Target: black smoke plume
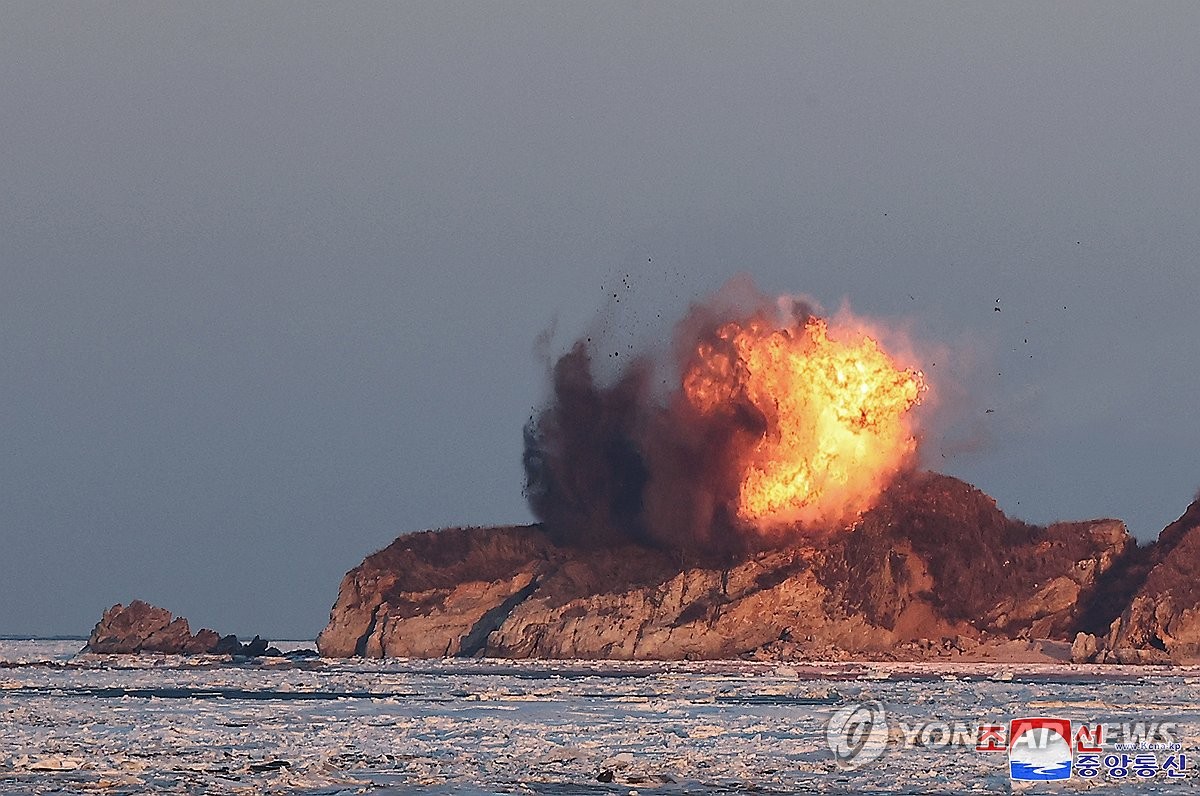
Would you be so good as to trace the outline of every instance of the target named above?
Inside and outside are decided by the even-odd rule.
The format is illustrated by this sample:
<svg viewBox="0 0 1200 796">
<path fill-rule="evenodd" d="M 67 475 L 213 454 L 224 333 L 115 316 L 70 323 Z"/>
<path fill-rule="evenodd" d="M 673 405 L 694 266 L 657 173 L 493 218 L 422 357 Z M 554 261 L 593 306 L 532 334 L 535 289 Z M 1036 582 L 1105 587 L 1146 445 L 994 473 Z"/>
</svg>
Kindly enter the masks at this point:
<svg viewBox="0 0 1200 796">
<path fill-rule="evenodd" d="M 700 414 L 683 396 L 677 386 L 701 342 L 727 346 L 715 333 L 727 321 L 758 316 L 784 326 L 802 327 L 812 313 L 808 305 L 797 302 L 781 307 L 757 293 L 748 283 L 732 283 L 710 302 L 692 307 L 676 329 L 673 352 L 666 363 L 648 356 L 632 358 L 609 384 L 601 384 L 592 361 L 597 347 L 582 339 L 556 361 L 550 370 L 551 392 L 548 402 L 524 428 L 524 463 L 527 499 L 535 515 L 560 543 L 585 547 L 631 542 L 679 551 L 695 558 L 737 553 L 762 544 L 767 540 L 740 527 L 733 507 L 741 477 L 734 463 L 741 460 L 739 453 L 756 442 L 766 430 L 767 419 L 748 401 L 734 401 L 722 411 Z M 665 392 L 656 388 L 665 378 L 674 386 Z"/>
</svg>

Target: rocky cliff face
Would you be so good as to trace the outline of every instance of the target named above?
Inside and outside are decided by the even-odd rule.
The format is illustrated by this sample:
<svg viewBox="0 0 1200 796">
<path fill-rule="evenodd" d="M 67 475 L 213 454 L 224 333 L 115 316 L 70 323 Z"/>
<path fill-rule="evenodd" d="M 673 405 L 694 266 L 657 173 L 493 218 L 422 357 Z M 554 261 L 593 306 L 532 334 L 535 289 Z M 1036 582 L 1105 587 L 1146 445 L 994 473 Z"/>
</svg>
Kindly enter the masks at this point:
<svg viewBox="0 0 1200 796">
<path fill-rule="evenodd" d="M 323 656 L 470 656 L 647 659 L 722 658 L 749 655 L 804 658 L 917 657 L 974 649 L 978 644 L 1011 639 L 1071 640 L 1085 623 L 1108 610 L 1102 605 L 1114 579 L 1127 576 L 1139 550 L 1120 522 L 1109 520 L 1036 527 L 1008 519 L 988 496 L 959 480 L 935 474 L 916 474 L 900 480 L 853 528 L 826 535 L 798 537 L 792 546 L 745 555 L 735 560 L 688 560 L 677 553 L 627 544 L 585 549 L 558 546 L 537 526 L 443 530 L 403 536 L 350 571 L 344 578 L 329 623 L 317 642 Z M 1197 594 L 1183 589 L 1181 576 L 1169 581 L 1175 614 L 1147 619 L 1132 613 L 1127 627 L 1148 627 L 1181 649 L 1195 641 Z M 1160 562 L 1182 572 L 1183 562 L 1200 560 L 1179 542 L 1177 558 Z M 1159 591 L 1151 591 L 1145 600 L 1158 606 Z M 1159 588 L 1148 578 L 1142 590 Z"/>
<path fill-rule="evenodd" d="M 1116 662 L 1200 662 L 1200 500 L 1193 502 L 1182 516 L 1164 530 L 1155 544 L 1138 550 L 1113 571 L 1124 576 L 1115 581 L 1114 590 L 1123 596 L 1129 595 L 1118 615 L 1105 627 L 1096 628 L 1099 637 L 1086 635 L 1078 640 L 1077 658 Z M 1096 617 L 1100 625 L 1111 616 L 1110 612 Z"/>
<path fill-rule="evenodd" d="M 556 548 L 535 526 L 445 530 L 405 535 L 367 559 L 343 578 L 328 626 L 321 633 L 317 643 L 323 655 L 337 657 L 359 655 L 429 657 L 464 654 L 463 640 L 467 640 L 477 623 L 534 584 L 535 576 L 566 561 L 567 551 Z M 477 652 L 468 643 L 465 654 Z"/>
</svg>

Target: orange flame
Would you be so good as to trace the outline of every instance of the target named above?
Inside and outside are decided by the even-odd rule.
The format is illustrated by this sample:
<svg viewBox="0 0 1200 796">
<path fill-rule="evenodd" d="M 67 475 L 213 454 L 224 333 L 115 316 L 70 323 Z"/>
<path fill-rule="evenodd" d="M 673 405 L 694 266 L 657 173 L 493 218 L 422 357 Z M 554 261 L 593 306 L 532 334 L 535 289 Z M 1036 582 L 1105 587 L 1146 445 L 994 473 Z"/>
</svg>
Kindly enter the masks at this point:
<svg viewBox="0 0 1200 796">
<path fill-rule="evenodd" d="M 810 524 L 843 520 L 870 507 L 891 477 L 916 449 L 909 410 L 918 403 L 927 388 L 922 371 L 901 368 L 871 335 L 851 328 L 840 329 L 832 336 L 824 319 L 811 317 L 780 329 L 759 318 L 726 323 L 717 330 L 715 340 L 697 345 L 695 358 L 684 374 L 683 393 L 692 406 L 702 413 L 737 412 L 763 420 L 753 424 L 758 438 L 744 448 L 738 466 L 741 477 L 735 512 L 741 520 L 760 527 L 792 522 Z"/>
</svg>

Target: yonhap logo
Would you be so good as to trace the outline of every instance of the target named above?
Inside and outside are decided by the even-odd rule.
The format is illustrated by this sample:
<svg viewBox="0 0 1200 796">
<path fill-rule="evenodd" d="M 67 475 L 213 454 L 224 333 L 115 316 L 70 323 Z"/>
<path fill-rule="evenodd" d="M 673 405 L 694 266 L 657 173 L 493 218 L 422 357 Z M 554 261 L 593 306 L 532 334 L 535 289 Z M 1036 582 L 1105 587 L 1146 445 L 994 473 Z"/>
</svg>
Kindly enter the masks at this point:
<svg viewBox="0 0 1200 796">
<path fill-rule="evenodd" d="M 887 744 L 888 729 L 883 705 L 877 701 L 862 702 L 840 708 L 831 716 L 826 728 L 828 746 L 834 754 L 836 765 L 844 770 L 855 770 L 872 762 L 881 756 Z"/>
<path fill-rule="evenodd" d="M 902 718 L 887 715 L 880 701 L 847 704 L 832 713 L 825 727 L 828 746 L 839 769 L 853 771 L 879 760 L 890 744 L 903 751 L 918 750 L 925 754 L 934 750 L 973 749 L 977 752 L 1005 754 L 1008 758 L 1010 779 L 1014 782 L 1060 781 L 1077 779 L 1122 781 L 1132 776 L 1142 780 L 1161 776 L 1172 780 L 1188 778 L 1188 755 L 1182 749 L 1177 722 L 1149 720 L 1087 722 L 1058 717 L 1019 718 L 1009 721 L 956 719 L 907 722 Z"/>
</svg>

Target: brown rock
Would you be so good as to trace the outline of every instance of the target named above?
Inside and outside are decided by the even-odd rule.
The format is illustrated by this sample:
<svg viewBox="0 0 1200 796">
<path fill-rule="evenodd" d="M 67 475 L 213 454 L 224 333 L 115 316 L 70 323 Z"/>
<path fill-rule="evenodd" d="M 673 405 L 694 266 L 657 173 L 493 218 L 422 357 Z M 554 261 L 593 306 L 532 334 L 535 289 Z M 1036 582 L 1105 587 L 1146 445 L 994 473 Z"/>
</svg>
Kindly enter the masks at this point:
<svg viewBox="0 0 1200 796">
<path fill-rule="evenodd" d="M 207 652 L 211 650 L 216 634 L 204 629 L 194 637 L 191 633 L 187 620 L 183 618 L 172 618 L 171 612 L 135 599 L 128 606 L 116 605 L 105 611 L 100 621 L 92 631 L 85 650 L 95 653 L 128 654 L 146 652 L 185 654 Z"/>
<path fill-rule="evenodd" d="M 988 495 L 957 479 L 929 472 L 905 477 L 886 492 L 879 504 L 865 515 L 850 533 L 834 534 L 822 579 L 831 590 L 842 598 L 846 611 L 863 613 L 871 622 L 912 635 L 906 624 L 925 624 L 929 607 L 941 618 L 1010 637 L 1069 639 L 1081 613 L 1080 594 L 1092 591 L 1096 582 L 1133 543 L 1123 524 L 1112 519 L 1038 527 L 1007 518 Z"/>
<path fill-rule="evenodd" d="M 1148 656 L 1180 663 L 1200 663 L 1200 500 L 1193 502 L 1181 517 L 1165 529 L 1155 544 L 1146 549 L 1142 559 L 1149 564 L 1148 571 L 1124 611 L 1111 625 L 1107 645 L 1119 659 L 1133 657 L 1129 650 L 1139 650 Z"/>
<path fill-rule="evenodd" d="M 192 643 L 193 639 L 188 622 L 184 617 L 172 619 L 165 627 L 153 632 L 141 641 L 138 651 L 146 652 L 158 652 L 176 654 L 180 654 Z"/>
<path fill-rule="evenodd" d="M 185 644 L 182 651 L 186 654 L 199 654 L 210 653 L 214 651 L 220 639 L 219 635 L 215 631 L 205 628 L 201 628 L 190 641 Z"/>
<path fill-rule="evenodd" d="M 1086 663 L 1095 660 L 1098 650 L 1098 642 L 1096 636 L 1088 633 L 1078 632 L 1072 644 L 1071 649 L 1071 661 L 1074 663 Z"/>
<path fill-rule="evenodd" d="M 238 644 L 236 636 L 230 636 L 223 640 L 214 630 L 202 629 L 193 635 L 185 618 L 173 618 L 171 612 L 135 599 L 127 607 L 117 604 L 106 610 L 90 636 L 85 650 L 92 653 L 111 654 L 159 653 L 168 654 L 220 654 L 225 653 L 246 654 L 245 648 Z"/>
<path fill-rule="evenodd" d="M 485 655 L 509 657 L 674 659 L 846 655 L 861 657 L 932 656 L 966 648 L 983 632 L 1006 638 L 1049 638 L 1068 643 L 1098 581 L 1133 545 L 1121 522 L 1108 520 L 1039 527 L 1009 520 L 988 496 L 959 480 L 931 473 L 902 478 L 853 528 L 823 535 L 797 534 L 791 547 L 761 551 L 736 560 L 684 561 L 677 553 L 628 544 L 582 549 L 557 546 L 538 526 L 446 530 L 403 536 L 347 574 L 318 645 L 323 656 L 404 656 Z M 959 642 L 936 642 L 900 651 L 900 644 L 920 639 L 967 639 Z"/>
<path fill-rule="evenodd" d="M 135 599 L 128 607 L 118 604 L 105 611 L 100 621 L 94 628 L 89 638 L 86 649 L 96 653 L 134 653 L 139 651 L 146 640 L 164 631 L 173 620 L 170 612 Z"/>
<path fill-rule="evenodd" d="M 461 651 L 461 642 L 488 611 L 497 608 L 525 586 L 512 586 L 522 573 L 533 576 L 552 561 L 566 558 L 535 526 L 477 529 L 453 529 L 402 536 L 386 548 L 372 555 L 344 577 L 328 624 L 317 640 L 322 655 L 335 657 L 401 655 L 439 656 Z"/>
<path fill-rule="evenodd" d="M 607 590 L 590 588 L 580 592 L 571 566 L 548 573 L 532 596 L 518 605 L 488 641 L 488 654 L 509 657 L 643 659 L 703 659 L 735 657 L 778 641 L 785 633 L 791 637 L 813 637 L 813 644 L 831 643 L 833 636 L 824 604 L 828 594 L 811 573 L 812 550 L 775 551 L 728 568 L 697 568 L 673 573 L 670 559 L 633 548 L 618 548 L 598 555 L 600 568 L 611 576 Z M 858 617 L 834 621 L 840 638 L 858 634 L 865 644 L 878 638 Z M 651 579 L 648 569 L 658 571 Z"/>
</svg>

